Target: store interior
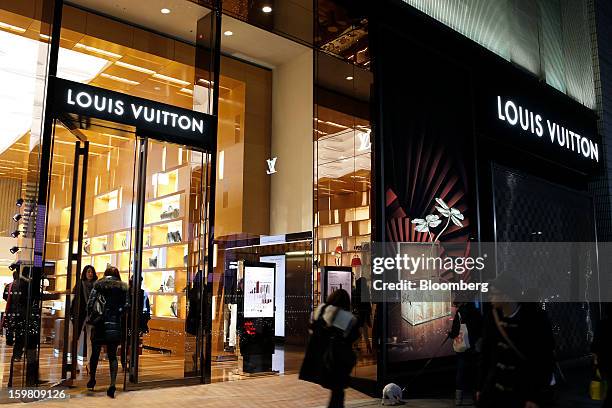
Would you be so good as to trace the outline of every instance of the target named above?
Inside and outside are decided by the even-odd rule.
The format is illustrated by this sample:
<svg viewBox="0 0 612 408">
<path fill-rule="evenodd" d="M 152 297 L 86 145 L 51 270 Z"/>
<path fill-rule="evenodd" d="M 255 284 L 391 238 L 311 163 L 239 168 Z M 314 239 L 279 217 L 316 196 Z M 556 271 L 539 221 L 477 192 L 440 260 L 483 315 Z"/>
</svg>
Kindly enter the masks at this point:
<svg viewBox="0 0 612 408">
<path fill-rule="evenodd" d="M 214 267 L 212 281 L 212 382 L 250 378 L 241 371 L 233 304 L 226 293 L 232 268 L 242 261 L 260 262 L 271 257 L 283 256 L 283 320 L 278 314 L 273 368 L 276 373 L 298 372 L 307 336 L 306 325 L 310 312 L 321 300 L 320 267 L 327 265 L 352 266 L 354 279 L 367 275 L 367 252 L 371 229 L 370 185 L 371 151 L 369 115 L 365 113 L 371 79 L 368 71 L 325 54 L 316 58 L 317 75 L 313 75 L 313 50 L 229 16 L 223 16 L 217 161 Z M 136 197 L 139 186 L 145 185 L 142 286 L 150 305 L 149 333 L 143 334 L 137 373 L 139 384 L 196 376 L 198 337 L 185 326 L 189 310 L 189 290 L 194 287 L 207 256 L 203 249 L 210 155 L 189 147 L 137 136 L 134 128 L 71 116 L 55 122 L 46 231 L 44 296 L 40 346 L 40 378 L 49 383 L 61 382 L 66 315 L 66 300 L 79 272 L 73 267 L 68 281 L 67 259 L 70 219 L 84 215 L 72 234 L 83 233 L 81 267 L 92 265 L 100 278 L 108 264 L 118 266 L 124 281 L 130 280 L 133 272 Z M 210 10 L 181 0 L 165 2 L 173 12 L 165 16 L 157 10 L 139 11 L 130 1 L 119 1 L 123 8 L 114 9 L 104 2 L 85 0 L 64 7 L 58 66 L 59 77 L 205 113 L 210 109 L 210 80 L 195 68 L 197 24 Z M 29 238 L 9 236 L 20 225 L 12 221 L 17 197 L 27 196 L 39 141 L 32 117 L 36 107 L 37 65 L 40 51 L 47 48 L 49 37 L 41 33 L 40 2 L 11 1 L 0 9 L 0 82 L 11 85 L 0 96 L 1 111 L 12 111 L 10 120 L 2 120 L 0 152 L 0 190 L 6 199 L 0 206 L 2 225 L 0 243 L 7 253 L 0 261 L 0 285 L 12 281 L 9 265 L 18 260 L 27 263 L 31 254 L 25 249 L 11 256 L 11 246 L 28 247 Z M 359 341 L 361 375 L 375 376 L 375 362 L 370 333 Z M 85 190 L 81 191 L 82 158 L 74 179 L 75 146 L 88 144 Z M 13 351 L 2 341 L 0 353 L 0 382 L 7 384 Z M 78 343 L 76 386 L 87 380 L 82 335 Z M 138 177 L 141 144 L 147 149 L 144 180 Z M 100 364 L 99 383 L 106 382 L 107 364 Z M 73 189 L 82 200 L 72 209 Z M 349 93 L 354 103 L 346 104 L 340 95 Z M 321 91 L 313 93 L 313 77 Z M 131 25 L 118 21 L 129 17 Z M 87 11 L 93 8 L 106 16 Z M 7 303 L 0 301 L 0 312 Z M 284 239 L 266 240 L 270 236 Z"/>
</svg>

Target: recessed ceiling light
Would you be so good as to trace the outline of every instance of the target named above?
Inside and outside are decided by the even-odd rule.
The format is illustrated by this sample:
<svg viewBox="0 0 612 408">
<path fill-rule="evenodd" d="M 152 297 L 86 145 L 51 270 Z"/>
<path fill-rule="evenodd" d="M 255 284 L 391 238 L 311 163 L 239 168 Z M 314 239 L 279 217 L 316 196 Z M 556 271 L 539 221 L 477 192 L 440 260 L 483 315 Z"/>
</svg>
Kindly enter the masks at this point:
<svg viewBox="0 0 612 408">
<path fill-rule="evenodd" d="M 262 10 L 264 13 L 268 13 L 272 12 L 272 8 L 269 6 L 264 6 L 262 9 Z"/>
<path fill-rule="evenodd" d="M 349 81 L 354 79 L 353 76 L 348 76 L 347 75 L 346 80 L 350 80 Z"/>
<path fill-rule="evenodd" d="M 172 11 L 171 10 L 167 8 L 163 8 L 159 11 L 163 14 L 168 14 Z"/>
<path fill-rule="evenodd" d="M 227 36 L 232 36 L 233 34 L 233 32 L 229 30 L 228 30 L 224 32 L 224 35 Z"/>
</svg>

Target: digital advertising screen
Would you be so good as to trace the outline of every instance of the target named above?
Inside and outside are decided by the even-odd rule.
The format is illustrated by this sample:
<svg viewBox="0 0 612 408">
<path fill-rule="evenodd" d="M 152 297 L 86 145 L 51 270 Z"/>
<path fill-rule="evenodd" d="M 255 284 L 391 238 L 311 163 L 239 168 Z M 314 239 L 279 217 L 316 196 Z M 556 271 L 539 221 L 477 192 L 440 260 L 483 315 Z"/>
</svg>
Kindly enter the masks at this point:
<svg viewBox="0 0 612 408">
<path fill-rule="evenodd" d="M 350 297 L 352 294 L 352 271 L 350 268 L 346 269 L 339 269 L 330 268 L 326 270 L 326 281 L 325 286 L 326 292 L 326 296 L 328 296 L 335 291 L 339 289 L 343 289 L 347 291 Z"/>
<path fill-rule="evenodd" d="M 275 266 L 268 267 L 262 266 L 249 266 L 245 265 L 244 272 L 244 318 L 270 318 L 274 317 L 275 275 Z"/>
</svg>

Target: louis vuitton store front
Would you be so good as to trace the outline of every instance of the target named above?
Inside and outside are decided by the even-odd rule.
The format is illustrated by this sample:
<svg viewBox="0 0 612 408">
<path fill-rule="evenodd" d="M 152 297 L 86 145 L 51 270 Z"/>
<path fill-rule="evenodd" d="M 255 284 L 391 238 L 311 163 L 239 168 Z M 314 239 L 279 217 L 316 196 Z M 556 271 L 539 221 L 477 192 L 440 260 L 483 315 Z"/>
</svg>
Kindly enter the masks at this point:
<svg viewBox="0 0 612 408">
<path fill-rule="evenodd" d="M 2 337 L 1 386 L 70 385 L 82 390 L 88 379 L 91 348 L 84 312 L 90 278 L 101 278 L 107 266 L 115 266 L 130 289 L 130 309 L 124 322 L 118 382 L 126 389 L 162 384 L 211 382 L 249 378 L 256 369 L 243 361 L 251 326 L 244 324 L 243 298 L 245 273 L 256 264 L 271 268 L 274 307 L 269 318 L 267 308 L 257 309 L 262 321 L 270 322 L 270 374 L 297 372 L 307 336 L 307 324 L 317 287 L 313 274 L 313 91 L 312 10 L 281 4 L 268 11 L 264 4 L 245 7 L 239 3 L 176 0 L 149 2 L 53 1 L 5 1 L 0 8 L 0 80 L 3 85 L 0 172 L 4 216 L 2 250 L 7 249 L 0 276 L 3 288 L 19 282 L 20 293 L 0 303 L 5 316 L 13 312 L 24 318 L 24 334 Z M 332 132 L 355 130 L 352 120 L 329 109 L 326 119 Z M 267 305 L 270 287 L 258 281 L 252 297 Z M 99 385 L 109 382 L 108 364 L 102 360 L 97 375 Z M 291 18 L 303 23 L 289 25 Z"/>
</svg>

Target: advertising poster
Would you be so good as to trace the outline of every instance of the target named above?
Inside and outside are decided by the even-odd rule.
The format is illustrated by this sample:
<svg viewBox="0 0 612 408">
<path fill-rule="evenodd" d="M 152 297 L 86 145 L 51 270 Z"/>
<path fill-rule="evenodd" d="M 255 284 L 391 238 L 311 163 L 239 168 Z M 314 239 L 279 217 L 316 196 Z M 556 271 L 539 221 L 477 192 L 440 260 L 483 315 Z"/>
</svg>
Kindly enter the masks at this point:
<svg viewBox="0 0 612 408">
<path fill-rule="evenodd" d="M 334 270 L 327 270 L 327 297 L 336 290 L 343 289 L 347 291 L 350 297 L 352 290 L 352 271 Z"/>
<path fill-rule="evenodd" d="M 274 317 L 275 267 L 245 266 L 244 275 L 244 318 L 270 318 Z"/>
</svg>

